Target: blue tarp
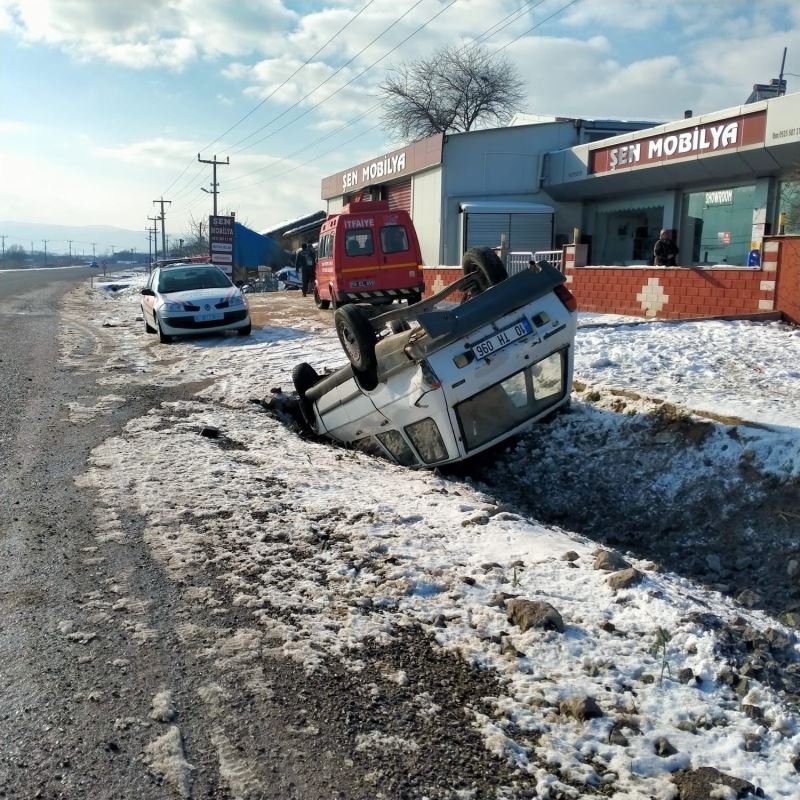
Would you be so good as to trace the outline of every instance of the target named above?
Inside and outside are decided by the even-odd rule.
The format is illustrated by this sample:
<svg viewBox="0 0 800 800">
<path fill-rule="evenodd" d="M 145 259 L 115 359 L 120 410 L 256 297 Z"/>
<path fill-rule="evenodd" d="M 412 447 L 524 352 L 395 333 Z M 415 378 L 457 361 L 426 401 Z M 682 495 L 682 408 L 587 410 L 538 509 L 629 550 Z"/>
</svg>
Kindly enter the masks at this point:
<svg viewBox="0 0 800 800">
<path fill-rule="evenodd" d="M 275 240 L 268 236 L 260 234 L 237 222 L 235 223 L 234 266 L 249 269 L 254 269 L 262 265 L 283 265 L 287 259 L 287 255 L 279 246 Z"/>
</svg>

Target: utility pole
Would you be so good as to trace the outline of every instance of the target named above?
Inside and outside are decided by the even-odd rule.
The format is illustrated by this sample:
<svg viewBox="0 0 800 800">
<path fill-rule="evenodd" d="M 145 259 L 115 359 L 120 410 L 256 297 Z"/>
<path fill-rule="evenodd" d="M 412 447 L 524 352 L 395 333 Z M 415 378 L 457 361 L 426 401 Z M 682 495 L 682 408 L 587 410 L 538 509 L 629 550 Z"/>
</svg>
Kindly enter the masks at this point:
<svg viewBox="0 0 800 800">
<path fill-rule="evenodd" d="M 152 230 L 153 234 L 153 256 L 151 261 L 155 261 L 158 260 L 158 250 L 157 243 L 158 224 L 159 217 L 147 217 L 148 220 L 155 223 L 152 229 L 148 228 L 148 232 Z"/>
<path fill-rule="evenodd" d="M 47 251 L 46 246 L 49 240 L 42 240 L 44 245 L 44 265 L 46 268 L 47 264 Z"/>
<path fill-rule="evenodd" d="M 5 240 L 7 237 L 7 235 L 0 235 L 0 239 L 2 239 L 2 263 L 1 261 L 3 268 L 5 265 Z"/>
<path fill-rule="evenodd" d="M 92 241 L 92 260 L 96 262 L 96 252 L 95 254 L 96 243 Z"/>
<path fill-rule="evenodd" d="M 213 195 L 213 213 L 215 217 L 217 214 L 217 197 L 218 193 L 217 170 L 217 165 L 230 165 L 229 157 L 226 157 L 226 161 L 217 161 L 216 155 L 214 155 L 213 160 L 205 160 L 201 158 L 198 152 L 198 161 L 201 163 L 211 164 L 213 172 L 212 183 L 212 189 L 208 190 L 202 187 L 200 188 L 205 192 Z"/>
<path fill-rule="evenodd" d="M 72 241 L 74 240 L 68 240 L 69 248 L 69 262 L 71 266 L 72 264 Z"/>
<path fill-rule="evenodd" d="M 165 222 L 165 218 L 164 203 L 171 204 L 172 201 L 165 201 L 163 197 L 158 200 L 154 200 L 152 204 L 160 204 L 160 218 L 162 225 L 162 251 L 166 259 L 166 245 Z"/>
</svg>

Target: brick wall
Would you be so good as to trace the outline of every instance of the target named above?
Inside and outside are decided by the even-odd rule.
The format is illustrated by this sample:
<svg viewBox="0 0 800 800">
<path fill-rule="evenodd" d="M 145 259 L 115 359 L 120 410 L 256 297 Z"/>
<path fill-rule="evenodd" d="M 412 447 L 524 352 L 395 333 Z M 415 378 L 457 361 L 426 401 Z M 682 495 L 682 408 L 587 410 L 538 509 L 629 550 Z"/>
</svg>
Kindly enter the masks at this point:
<svg viewBox="0 0 800 800">
<path fill-rule="evenodd" d="M 567 246 L 564 260 L 568 286 L 578 300 L 579 310 L 590 312 L 673 319 L 715 316 L 744 316 L 778 311 L 790 322 L 800 325 L 800 236 L 765 237 L 763 248 L 763 263 L 761 269 L 743 268 L 688 268 L 574 266 L 576 256 Z M 426 286 L 425 297 L 433 294 L 463 275 L 460 267 L 426 267 L 423 272 Z"/>
<path fill-rule="evenodd" d="M 774 261 L 776 265 L 777 284 L 776 289 L 776 307 L 782 314 L 785 319 L 795 324 L 800 324 L 800 236 L 784 236 L 782 237 L 767 237 L 764 244 L 764 264 L 765 268 Z"/>
<path fill-rule="evenodd" d="M 703 269 L 640 267 L 593 267 L 571 268 L 567 267 L 567 285 L 576 297 L 580 309 L 585 311 L 671 319 L 683 319 L 696 317 L 757 314 L 774 310 L 775 285 L 774 274 L 760 269 Z"/>
<path fill-rule="evenodd" d="M 579 309 L 584 311 L 672 319 L 712 316 L 755 314 L 773 310 L 775 291 L 774 273 L 768 274 L 761 270 L 710 269 L 706 270 L 647 267 L 573 267 L 566 265 L 567 285 L 578 300 Z M 429 296 L 461 276 L 462 270 L 456 267 L 426 267 L 423 272 L 426 286 L 425 296 Z"/>
</svg>

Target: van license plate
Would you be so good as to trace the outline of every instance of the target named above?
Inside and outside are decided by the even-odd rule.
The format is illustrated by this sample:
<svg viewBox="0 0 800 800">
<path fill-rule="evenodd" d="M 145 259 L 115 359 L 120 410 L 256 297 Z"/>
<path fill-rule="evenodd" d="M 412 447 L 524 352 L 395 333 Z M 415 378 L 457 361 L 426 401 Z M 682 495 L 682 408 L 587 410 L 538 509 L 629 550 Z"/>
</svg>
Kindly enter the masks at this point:
<svg viewBox="0 0 800 800">
<path fill-rule="evenodd" d="M 485 358 L 497 352 L 512 343 L 533 333 L 531 324 L 526 318 L 522 318 L 514 323 L 495 334 L 479 342 L 471 347 L 472 351 L 476 358 Z"/>
<path fill-rule="evenodd" d="M 209 313 L 203 313 L 195 315 L 195 322 L 213 321 L 224 320 L 224 312 L 211 312 Z"/>
</svg>

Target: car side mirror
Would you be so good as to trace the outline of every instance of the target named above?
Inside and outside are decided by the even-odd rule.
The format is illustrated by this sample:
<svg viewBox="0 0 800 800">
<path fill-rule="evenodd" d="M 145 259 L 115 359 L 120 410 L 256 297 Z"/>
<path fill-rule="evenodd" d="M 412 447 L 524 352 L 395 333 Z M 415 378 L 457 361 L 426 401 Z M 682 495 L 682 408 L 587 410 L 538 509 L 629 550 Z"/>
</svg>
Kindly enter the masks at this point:
<svg viewBox="0 0 800 800">
<path fill-rule="evenodd" d="M 155 296 L 155 293 L 152 289 L 148 288 L 143 288 L 141 291 L 141 295 L 148 296 Z"/>
</svg>

